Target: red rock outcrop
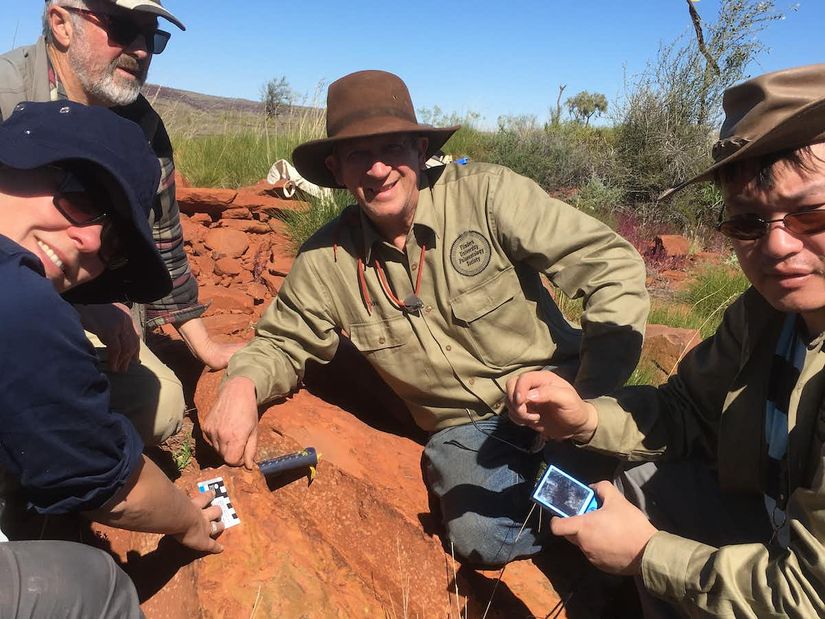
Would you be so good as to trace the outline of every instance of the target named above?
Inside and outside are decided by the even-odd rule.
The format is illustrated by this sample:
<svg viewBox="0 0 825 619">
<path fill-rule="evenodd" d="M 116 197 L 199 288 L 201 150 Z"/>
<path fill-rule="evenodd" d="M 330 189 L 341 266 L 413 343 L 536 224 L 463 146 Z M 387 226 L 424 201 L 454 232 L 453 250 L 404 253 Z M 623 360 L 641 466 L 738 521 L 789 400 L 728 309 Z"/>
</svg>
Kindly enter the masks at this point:
<svg viewBox="0 0 825 619">
<path fill-rule="evenodd" d="M 664 382 L 675 370 L 681 358 L 702 341 L 701 333 L 696 329 L 679 328 L 653 324 L 649 324 L 646 328 L 645 339 L 642 354 L 642 362 L 648 361 L 657 371 L 657 383 Z"/>
<path fill-rule="evenodd" d="M 95 525 L 96 537 L 119 558 L 138 586 L 147 617 L 433 617 L 481 616 L 490 603 L 489 617 L 544 616 L 559 604 L 559 596 L 545 574 L 529 560 L 510 563 L 497 585 L 499 572 L 463 569 L 442 546 L 421 473 L 422 438 L 404 407 L 345 338 L 336 359 L 325 368 L 309 367 L 306 381 L 313 393 L 304 389 L 263 413 L 259 428 L 258 460 L 313 446 L 321 455 L 317 478 L 309 485 L 306 478 L 266 481 L 259 472 L 224 466 L 207 468 L 219 462 L 199 439 L 193 462 L 174 483 L 192 493 L 200 480 L 222 475 L 242 523 L 221 536 L 224 553 L 195 559 L 174 542 L 155 535 L 132 533 Z M 210 333 L 223 339 L 249 339 L 253 325 L 279 288 L 292 263 L 292 248 L 283 233 L 283 221 L 271 215 L 286 208 L 302 208 L 302 204 L 275 198 L 265 185 L 233 191 L 188 189 L 179 192 L 187 252 L 200 284 L 200 301 L 210 305 L 203 319 Z M 207 413 L 222 374 L 205 372 L 198 381 L 194 400 L 200 415 Z M 560 553 L 569 553 L 572 546 L 562 542 Z M 164 327 L 163 333 L 175 337 L 174 329 Z"/>
</svg>

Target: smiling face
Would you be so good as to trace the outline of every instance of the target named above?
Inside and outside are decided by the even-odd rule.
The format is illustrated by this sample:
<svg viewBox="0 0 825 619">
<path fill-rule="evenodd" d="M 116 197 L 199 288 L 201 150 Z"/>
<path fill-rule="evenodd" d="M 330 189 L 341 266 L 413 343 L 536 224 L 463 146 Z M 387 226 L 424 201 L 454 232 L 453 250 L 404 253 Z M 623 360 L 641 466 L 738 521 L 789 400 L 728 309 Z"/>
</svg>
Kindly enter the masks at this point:
<svg viewBox="0 0 825 619">
<path fill-rule="evenodd" d="M 801 313 L 811 336 L 825 331 L 825 232 L 810 234 L 795 233 L 787 229 L 782 222 L 770 223 L 767 234 L 756 240 L 733 240 L 733 245 L 743 271 L 752 284 L 772 306 L 781 311 Z M 761 188 L 755 180 L 756 167 L 745 166 L 732 178 L 725 180 L 722 185 L 727 214 L 729 218 L 753 213 L 766 221 L 779 219 L 789 214 L 825 207 L 825 144 L 817 144 L 810 147 L 810 154 L 805 156 L 805 169 L 800 169 L 781 159 L 773 168 L 773 182 Z"/>
<path fill-rule="evenodd" d="M 94 279 L 104 271 L 105 265 L 99 254 L 102 227 L 100 223 L 76 227 L 58 210 L 53 201 L 60 182 L 59 171 L 53 167 L 30 171 L 0 169 L 0 233 L 28 250 L 40 259 L 47 277 L 59 293 Z"/>
<path fill-rule="evenodd" d="M 106 16 L 110 15 L 117 19 L 127 19 L 145 28 L 157 25 L 157 19 L 150 14 L 121 9 L 107 2 L 88 2 L 89 9 L 103 16 L 74 13 L 68 13 L 74 33 L 67 51 L 67 60 L 78 81 L 91 101 L 107 107 L 130 104 L 136 99 L 147 77 L 152 55 L 148 53 L 145 38 L 141 34 L 126 46 L 114 42 L 107 32 Z"/>
<path fill-rule="evenodd" d="M 426 138 L 408 134 L 390 134 L 381 136 L 348 140 L 337 145 L 333 154 L 327 158 L 326 164 L 335 177 L 336 181 L 350 191 L 365 213 L 387 240 L 394 243 L 408 232 L 413 220 L 418 200 L 418 184 L 419 172 L 423 169 L 428 142 Z"/>
</svg>

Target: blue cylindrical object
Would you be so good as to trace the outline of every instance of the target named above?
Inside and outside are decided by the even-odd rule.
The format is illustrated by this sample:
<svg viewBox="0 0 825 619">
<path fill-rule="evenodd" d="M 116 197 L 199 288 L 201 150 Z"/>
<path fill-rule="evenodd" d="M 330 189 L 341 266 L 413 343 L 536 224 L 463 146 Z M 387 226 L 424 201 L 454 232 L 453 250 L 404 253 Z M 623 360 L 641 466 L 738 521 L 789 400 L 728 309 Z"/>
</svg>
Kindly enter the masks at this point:
<svg viewBox="0 0 825 619">
<path fill-rule="evenodd" d="M 289 471 L 305 467 L 317 467 L 318 459 L 315 448 L 308 447 L 303 450 L 298 452 L 263 461 L 259 463 L 259 468 L 262 474 L 267 478 L 273 477 Z"/>
</svg>

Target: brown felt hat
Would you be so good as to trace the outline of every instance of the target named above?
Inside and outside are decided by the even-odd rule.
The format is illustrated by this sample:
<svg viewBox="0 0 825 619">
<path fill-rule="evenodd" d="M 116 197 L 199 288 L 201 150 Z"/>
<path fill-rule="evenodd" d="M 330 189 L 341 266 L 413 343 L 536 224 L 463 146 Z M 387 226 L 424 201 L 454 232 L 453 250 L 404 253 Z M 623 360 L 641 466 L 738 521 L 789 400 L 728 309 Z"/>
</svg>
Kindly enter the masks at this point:
<svg viewBox="0 0 825 619">
<path fill-rule="evenodd" d="M 368 70 L 349 74 L 329 84 L 327 100 L 327 138 L 309 141 L 296 147 L 292 154 L 293 164 L 303 177 L 320 186 L 334 188 L 341 188 L 325 164 L 325 160 L 333 151 L 335 144 L 345 140 L 399 133 L 413 133 L 429 138 L 427 158 L 439 150 L 459 126 L 440 128 L 418 123 L 408 89 L 398 76 L 384 71 Z"/>
<path fill-rule="evenodd" d="M 733 162 L 762 156 L 770 153 L 798 148 L 825 141 L 825 63 L 782 70 L 762 75 L 734 86 L 725 91 L 723 99 L 725 118 L 719 137 L 712 150 L 714 164 L 699 174 L 660 195 L 661 200 L 693 183 L 711 180 L 717 170 Z"/>
</svg>

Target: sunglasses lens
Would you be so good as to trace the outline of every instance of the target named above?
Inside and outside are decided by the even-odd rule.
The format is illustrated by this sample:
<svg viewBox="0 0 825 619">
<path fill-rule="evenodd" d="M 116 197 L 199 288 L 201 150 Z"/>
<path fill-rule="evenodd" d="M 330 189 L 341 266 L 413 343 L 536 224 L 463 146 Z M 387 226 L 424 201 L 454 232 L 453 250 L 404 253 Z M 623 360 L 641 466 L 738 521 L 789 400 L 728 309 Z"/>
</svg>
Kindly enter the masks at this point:
<svg viewBox="0 0 825 619">
<path fill-rule="evenodd" d="M 756 216 L 743 216 L 730 219 L 719 224 L 718 229 L 722 234 L 730 238 L 741 240 L 754 240 L 759 238 L 765 234 L 766 230 L 766 224 L 762 219 Z"/>
<path fill-rule="evenodd" d="M 110 40 L 118 45 L 126 47 L 130 46 L 138 36 L 143 35 L 147 51 L 152 54 L 159 54 L 163 52 L 171 36 L 171 33 L 152 27 L 143 28 L 129 19 L 111 15 L 107 15 L 106 29 L 109 36 Z"/>
<path fill-rule="evenodd" d="M 793 232 L 803 234 L 814 234 L 825 231 L 825 209 L 815 210 L 793 213 L 786 216 L 784 222 L 786 227 Z"/>
<path fill-rule="evenodd" d="M 170 33 L 162 30 L 154 30 L 151 34 L 146 32 L 147 50 L 148 52 L 155 55 L 162 53 L 165 49 L 171 35 Z"/>
<path fill-rule="evenodd" d="M 56 195 L 53 200 L 55 205 L 71 224 L 79 226 L 87 225 L 99 219 L 105 213 L 88 194 L 77 192 L 69 192 Z"/>
<path fill-rule="evenodd" d="M 133 22 L 127 19 L 122 18 L 110 15 L 106 15 L 106 22 L 105 27 L 111 41 L 121 46 L 128 47 L 140 33 L 139 27 Z"/>
<path fill-rule="evenodd" d="M 111 271 L 122 267 L 127 263 L 127 259 L 123 255 L 122 248 L 115 224 L 110 218 L 104 222 L 101 234 L 101 243 L 99 253 L 101 259 Z"/>
</svg>

